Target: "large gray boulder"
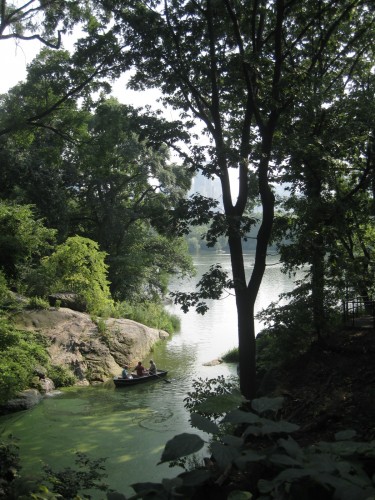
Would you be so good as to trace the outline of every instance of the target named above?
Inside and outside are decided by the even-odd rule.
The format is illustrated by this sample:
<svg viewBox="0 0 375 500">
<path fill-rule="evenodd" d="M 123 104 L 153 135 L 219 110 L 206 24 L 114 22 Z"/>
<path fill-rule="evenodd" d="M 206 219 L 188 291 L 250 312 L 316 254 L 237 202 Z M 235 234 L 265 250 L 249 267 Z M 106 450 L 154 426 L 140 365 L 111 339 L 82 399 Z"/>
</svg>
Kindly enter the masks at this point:
<svg viewBox="0 0 375 500">
<path fill-rule="evenodd" d="M 17 394 L 16 397 L 10 400 L 2 406 L 1 410 L 5 413 L 8 412 L 16 412 L 30 409 L 39 403 L 42 398 L 42 396 L 38 390 L 34 389 L 27 389 Z"/>
<path fill-rule="evenodd" d="M 139 360 L 143 360 L 149 353 L 155 343 L 160 340 L 169 337 L 166 332 L 156 329 L 150 328 L 129 319 L 119 319 L 111 318 L 100 321 L 100 329 L 88 314 L 61 307 L 44 310 L 24 310 L 15 317 L 16 324 L 20 328 L 31 331 L 37 331 L 47 338 L 49 345 L 48 349 L 52 365 L 63 365 L 71 369 L 76 376 L 79 384 L 96 383 L 104 382 L 115 375 L 120 375 L 123 365 L 135 366 Z"/>
<path fill-rule="evenodd" d="M 48 377 L 44 377 L 44 378 L 39 379 L 38 385 L 37 387 L 40 393 L 45 394 L 52 392 L 55 388 L 54 382 L 49 378 Z"/>
</svg>

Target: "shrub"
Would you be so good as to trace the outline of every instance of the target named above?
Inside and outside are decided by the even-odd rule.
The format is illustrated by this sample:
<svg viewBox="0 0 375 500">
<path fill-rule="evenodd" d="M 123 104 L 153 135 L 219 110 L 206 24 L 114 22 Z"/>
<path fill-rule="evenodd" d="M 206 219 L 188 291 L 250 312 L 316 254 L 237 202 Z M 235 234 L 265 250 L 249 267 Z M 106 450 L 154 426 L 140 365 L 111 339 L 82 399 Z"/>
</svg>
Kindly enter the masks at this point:
<svg viewBox="0 0 375 500">
<path fill-rule="evenodd" d="M 97 324 L 99 334 L 106 334 L 107 330 L 107 326 L 104 319 L 103 318 L 99 318 L 95 320 L 96 326 Z"/>
<path fill-rule="evenodd" d="M 55 240 L 56 234 L 56 230 L 45 227 L 43 220 L 35 218 L 34 207 L 30 205 L 19 205 L 11 202 L 0 200 L 0 266 L 8 279 L 14 279 L 17 283 L 20 277 L 18 272 L 27 268 L 31 268 L 39 261 L 40 257 L 50 251 Z"/>
<path fill-rule="evenodd" d="M 48 370 L 48 377 L 52 379 L 56 388 L 59 387 L 65 387 L 70 386 L 75 384 L 76 378 L 72 372 L 66 367 L 61 365 L 51 365 Z"/>
<path fill-rule="evenodd" d="M 0 497 L 5 499 L 6 498 L 12 499 L 18 498 L 15 491 L 15 481 L 19 474 L 20 468 L 21 470 L 19 455 L 19 450 L 14 438 L 12 437 L 6 442 L 0 441 Z"/>
<path fill-rule="evenodd" d="M 62 495 L 62 498 L 66 499 L 81 498 L 77 496 L 82 490 L 93 489 L 104 491 L 108 491 L 108 485 L 102 482 L 102 479 L 107 476 L 103 462 L 107 459 L 103 458 L 95 459 L 89 459 L 84 453 L 76 452 L 75 462 L 78 469 L 68 467 L 60 471 L 54 471 L 48 464 L 44 468 L 44 480 L 51 485 L 50 489 L 55 493 Z M 91 496 L 83 495 L 83 498 L 91 498 Z"/>
<path fill-rule="evenodd" d="M 78 236 L 67 238 L 66 242 L 56 247 L 55 252 L 50 256 L 42 259 L 42 267 L 52 283 L 50 292 L 67 291 L 75 293 L 79 295 L 85 300 L 89 312 L 93 314 L 101 314 L 102 311 L 106 312 L 113 304 L 110 293 L 109 286 L 107 279 L 107 271 L 108 267 L 104 261 L 106 254 L 100 251 L 97 243 L 92 240 Z"/>
<path fill-rule="evenodd" d="M 0 360 L 0 402 L 4 402 L 12 398 L 17 392 L 30 386 L 34 375 L 34 370 L 37 365 L 47 365 L 48 357 L 42 339 L 35 334 L 16 329 L 6 318 L 0 318 L 0 350 L 2 354 Z"/>
<path fill-rule="evenodd" d="M 193 390 L 188 392 L 188 393 L 184 400 L 184 406 L 191 413 L 195 412 L 199 413 L 201 408 L 205 408 L 203 413 L 208 414 L 211 418 L 218 419 L 227 409 L 227 403 L 229 403 L 230 407 L 234 404 L 240 405 L 242 401 L 242 396 L 239 395 L 238 388 L 238 382 L 236 381 L 227 380 L 224 376 L 220 376 L 212 379 L 204 379 L 200 378 L 193 380 L 192 386 Z M 221 406 L 221 401 L 223 395 L 224 407 Z M 211 411 L 209 411 L 207 405 L 211 405 L 212 402 Z M 234 397 L 227 398 L 229 393 Z M 212 399 L 214 396 L 215 400 Z"/>
<path fill-rule="evenodd" d="M 265 371 L 278 366 L 286 362 L 292 361 L 307 350 L 311 344 L 315 339 L 312 329 L 312 325 L 311 310 L 308 303 L 301 299 L 295 300 L 286 305 L 280 306 L 273 302 L 267 309 L 260 312 L 256 317 L 266 323 L 266 328 L 259 333 L 256 338 L 257 356 L 257 366 L 258 370 Z"/>
<path fill-rule="evenodd" d="M 259 398 L 251 401 L 251 410 L 247 411 L 238 408 L 237 404 L 230 393 L 219 397 L 213 394 L 202 403 L 196 406 L 200 413 L 191 413 L 192 426 L 213 436 L 210 445 L 211 467 L 185 471 L 172 480 L 152 484 L 153 490 L 158 493 L 158 498 L 166 498 L 172 484 L 174 495 L 183 498 L 204 498 L 204 492 L 213 487 L 217 489 L 217 497 L 234 498 L 257 498 L 267 500 L 276 498 L 294 500 L 318 498 L 330 499 L 365 500 L 374 497 L 375 489 L 371 476 L 372 472 L 368 465 L 375 456 L 374 450 L 375 440 L 370 443 L 354 441 L 355 431 L 348 430 L 336 433 L 334 442 L 320 442 L 314 445 L 302 447 L 290 435 L 299 429 L 297 425 L 276 418 L 283 403 L 283 398 Z M 198 434 L 184 433 L 174 437 L 166 443 L 159 463 L 170 462 L 179 463 L 183 458 L 196 453 L 204 447 L 205 442 Z M 247 479 L 241 483 L 247 485 L 246 490 L 242 491 L 232 482 L 233 491 L 227 496 L 228 491 L 221 490 L 216 486 L 227 476 L 232 469 L 238 478 L 243 473 Z M 138 483 L 132 485 L 138 497 L 145 498 L 150 489 L 150 483 Z M 221 411 L 225 398 L 227 410 L 225 416 L 219 422 L 215 422 L 208 416 Z M 250 445 L 257 440 L 262 445 L 257 449 Z M 231 425 L 235 433 L 227 432 Z"/>
<path fill-rule="evenodd" d="M 11 295 L 10 291 L 8 287 L 7 281 L 3 272 L 0 269 L 0 305 L 2 305 L 10 299 Z"/>
<path fill-rule="evenodd" d="M 239 351 L 238 347 L 235 347 L 233 348 L 221 356 L 221 359 L 226 362 L 238 363 L 239 361 Z"/>
<path fill-rule="evenodd" d="M 133 304 L 126 302 L 119 303 L 116 307 L 114 313 L 113 313 L 115 317 L 125 317 L 143 324 L 149 327 L 167 331 L 169 333 L 173 333 L 180 330 L 180 319 L 175 315 L 169 313 L 165 310 L 164 306 L 160 303 L 148 301 L 140 304 Z"/>
<path fill-rule="evenodd" d="M 50 305 L 49 306 L 49 302 L 42 298 L 37 296 L 34 296 L 29 299 L 27 307 L 31 309 L 49 309 Z"/>
<path fill-rule="evenodd" d="M 93 321 L 96 323 L 98 330 L 99 337 L 102 342 L 108 346 L 110 345 L 112 335 L 110 330 L 107 327 L 105 320 L 102 318 L 98 318 Z"/>
</svg>

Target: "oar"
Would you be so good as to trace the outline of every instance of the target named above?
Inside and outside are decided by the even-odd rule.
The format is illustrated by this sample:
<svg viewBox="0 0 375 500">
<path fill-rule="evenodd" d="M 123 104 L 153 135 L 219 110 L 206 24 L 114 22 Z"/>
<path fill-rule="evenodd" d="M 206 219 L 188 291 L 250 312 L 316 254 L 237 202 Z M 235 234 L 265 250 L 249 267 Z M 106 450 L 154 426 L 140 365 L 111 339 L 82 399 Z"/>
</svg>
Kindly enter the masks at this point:
<svg viewBox="0 0 375 500">
<path fill-rule="evenodd" d="M 172 382 L 156 374 L 155 375 L 162 380 L 167 383 L 171 383 Z"/>
</svg>

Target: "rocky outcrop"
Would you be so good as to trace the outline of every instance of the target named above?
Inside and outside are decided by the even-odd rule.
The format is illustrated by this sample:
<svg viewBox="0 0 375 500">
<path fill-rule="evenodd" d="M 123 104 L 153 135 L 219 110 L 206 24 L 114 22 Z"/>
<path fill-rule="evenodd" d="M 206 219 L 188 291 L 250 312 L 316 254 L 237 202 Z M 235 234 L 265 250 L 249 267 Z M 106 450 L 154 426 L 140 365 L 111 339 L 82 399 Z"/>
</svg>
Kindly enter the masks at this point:
<svg viewBox="0 0 375 500">
<path fill-rule="evenodd" d="M 1 413 L 16 412 L 26 410 L 31 408 L 40 402 L 42 396 L 40 392 L 36 389 L 28 389 L 18 393 L 16 397 L 10 400 L 5 404 L 1 408 Z"/>
<path fill-rule="evenodd" d="M 39 332 L 46 337 L 49 345 L 48 349 L 52 364 L 68 366 L 76 376 L 79 384 L 98 383 L 104 382 L 115 375 L 119 375 L 124 364 L 134 367 L 139 360 L 143 360 L 149 353 L 153 345 L 158 341 L 169 337 L 166 332 L 150 328 L 131 320 L 110 318 L 106 320 L 101 320 L 97 325 L 88 314 L 61 307 L 44 310 L 24 310 L 15 317 L 17 327 L 26 330 Z"/>
</svg>

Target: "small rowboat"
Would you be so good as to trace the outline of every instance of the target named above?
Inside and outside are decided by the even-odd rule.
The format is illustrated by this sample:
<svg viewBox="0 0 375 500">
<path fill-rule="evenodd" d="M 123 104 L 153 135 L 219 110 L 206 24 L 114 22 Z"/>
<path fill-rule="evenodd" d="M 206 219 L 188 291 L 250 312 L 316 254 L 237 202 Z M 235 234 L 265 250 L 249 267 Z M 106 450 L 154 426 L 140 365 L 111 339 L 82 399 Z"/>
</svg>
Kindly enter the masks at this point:
<svg viewBox="0 0 375 500">
<path fill-rule="evenodd" d="M 114 377 L 113 381 L 116 387 L 126 387 L 135 385 L 153 380 L 156 380 L 166 376 L 168 372 L 163 370 L 157 370 L 157 373 L 152 375 L 147 374 L 143 376 L 140 377 L 134 374 L 132 379 L 127 378 L 125 379 L 121 377 Z"/>
</svg>

